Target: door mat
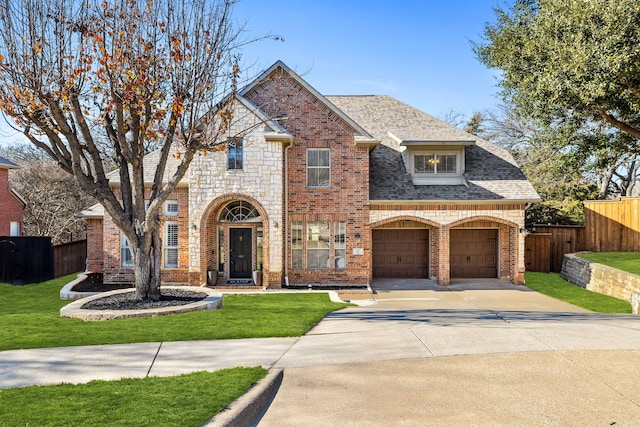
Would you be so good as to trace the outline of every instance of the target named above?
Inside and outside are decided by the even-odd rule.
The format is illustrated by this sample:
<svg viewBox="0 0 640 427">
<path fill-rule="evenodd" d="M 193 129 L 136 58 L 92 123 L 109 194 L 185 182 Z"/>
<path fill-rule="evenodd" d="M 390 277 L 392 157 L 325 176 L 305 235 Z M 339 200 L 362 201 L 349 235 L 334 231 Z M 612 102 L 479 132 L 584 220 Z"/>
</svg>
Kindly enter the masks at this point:
<svg viewBox="0 0 640 427">
<path fill-rule="evenodd" d="M 227 285 L 253 285 L 253 280 L 251 279 L 231 279 L 227 280 Z"/>
</svg>

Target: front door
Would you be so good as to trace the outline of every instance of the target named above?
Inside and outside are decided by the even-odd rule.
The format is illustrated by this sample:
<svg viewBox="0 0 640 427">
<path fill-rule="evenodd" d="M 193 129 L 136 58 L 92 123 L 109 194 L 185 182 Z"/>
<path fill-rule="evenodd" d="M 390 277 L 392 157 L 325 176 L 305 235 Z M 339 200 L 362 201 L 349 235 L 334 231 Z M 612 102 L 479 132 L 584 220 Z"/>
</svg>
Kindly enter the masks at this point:
<svg viewBox="0 0 640 427">
<path fill-rule="evenodd" d="M 251 278 L 252 274 L 252 228 L 231 228 L 229 237 L 230 241 L 229 256 L 230 272 L 229 270 L 230 278 Z"/>
</svg>

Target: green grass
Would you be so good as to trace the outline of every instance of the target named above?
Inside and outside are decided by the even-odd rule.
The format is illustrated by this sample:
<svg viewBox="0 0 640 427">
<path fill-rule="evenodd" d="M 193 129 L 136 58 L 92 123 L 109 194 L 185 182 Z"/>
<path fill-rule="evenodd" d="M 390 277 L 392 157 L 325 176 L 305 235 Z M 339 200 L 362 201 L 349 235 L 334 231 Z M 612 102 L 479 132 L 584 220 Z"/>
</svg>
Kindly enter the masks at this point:
<svg viewBox="0 0 640 427">
<path fill-rule="evenodd" d="M 632 313 L 630 302 L 605 295 L 589 291 L 571 283 L 563 279 L 556 273 L 525 272 L 526 286 L 536 291 L 546 295 L 589 310 L 602 313 Z"/>
<path fill-rule="evenodd" d="M 247 391 L 251 385 L 266 375 L 266 370 L 258 367 L 226 369 L 214 372 L 198 372 L 175 377 L 149 377 L 142 379 L 127 379 L 115 381 L 93 381 L 87 384 L 38 387 L 34 386 L 16 389 L 0 389 L 0 426 L 199 426 Z"/>
<path fill-rule="evenodd" d="M 143 342 L 148 342 L 301 336 L 322 319 L 326 314 L 346 306 L 340 303 L 332 303 L 326 293 L 303 293 L 256 295 L 237 295 L 223 296 L 223 309 L 202 311 L 151 318 L 135 318 L 93 322 L 85 322 L 79 319 L 62 318 L 59 314 L 60 308 L 70 302 L 59 300 L 59 290 L 67 283 L 76 278 L 74 274 L 38 284 L 20 286 L 0 285 L 0 350 Z"/>
<path fill-rule="evenodd" d="M 631 273 L 640 275 L 640 252 L 590 252 L 588 253 L 580 254 L 579 256 L 585 259 Z"/>
</svg>

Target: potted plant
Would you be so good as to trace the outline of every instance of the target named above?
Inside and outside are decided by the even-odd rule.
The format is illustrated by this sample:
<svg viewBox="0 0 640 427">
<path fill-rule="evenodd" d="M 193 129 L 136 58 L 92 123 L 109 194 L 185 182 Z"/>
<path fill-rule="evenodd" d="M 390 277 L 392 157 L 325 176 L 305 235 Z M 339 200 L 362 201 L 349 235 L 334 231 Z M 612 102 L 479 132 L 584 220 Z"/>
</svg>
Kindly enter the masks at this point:
<svg viewBox="0 0 640 427">
<path fill-rule="evenodd" d="M 262 280 L 263 276 L 262 275 L 262 271 L 259 269 L 254 269 L 252 273 L 252 278 L 255 286 L 262 286 Z"/>
<path fill-rule="evenodd" d="M 215 286 L 217 283 L 218 277 L 218 273 L 217 269 L 208 269 L 207 272 L 207 286 Z"/>
</svg>

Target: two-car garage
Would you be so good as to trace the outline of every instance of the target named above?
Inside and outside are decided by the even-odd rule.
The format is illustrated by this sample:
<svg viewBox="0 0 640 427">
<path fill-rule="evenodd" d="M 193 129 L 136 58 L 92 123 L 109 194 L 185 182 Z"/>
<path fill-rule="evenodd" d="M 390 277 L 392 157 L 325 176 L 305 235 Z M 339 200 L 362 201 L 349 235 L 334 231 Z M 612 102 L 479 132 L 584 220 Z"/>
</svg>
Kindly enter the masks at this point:
<svg viewBox="0 0 640 427">
<path fill-rule="evenodd" d="M 430 271 L 430 234 L 428 229 L 373 229 L 373 278 L 429 278 L 438 274 L 434 271 Z M 479 229 L 463 228 L 449 230 L 449 262 L 450 278 L 498 278 L 499 264 L 499 229 Z M 432 265 L 431 269 L 437 269 L 437 265 Z"/>
</svg>

